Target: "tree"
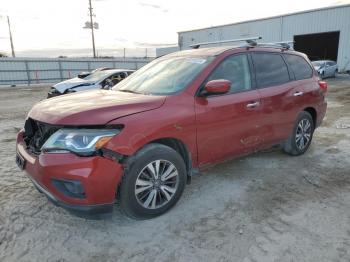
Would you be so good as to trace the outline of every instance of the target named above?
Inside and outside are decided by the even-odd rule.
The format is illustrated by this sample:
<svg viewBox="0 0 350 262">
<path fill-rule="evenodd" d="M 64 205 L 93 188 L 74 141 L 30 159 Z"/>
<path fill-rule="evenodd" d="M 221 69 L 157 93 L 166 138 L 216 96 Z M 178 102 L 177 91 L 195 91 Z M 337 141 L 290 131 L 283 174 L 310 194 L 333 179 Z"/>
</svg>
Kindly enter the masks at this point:
<svg viewBox="0 0 350 262">
<path fill-rule="evenodd" d="M 6 53 L 4 53 L 0 52 L 0 57 L 7 57 Z"/>
</svg>

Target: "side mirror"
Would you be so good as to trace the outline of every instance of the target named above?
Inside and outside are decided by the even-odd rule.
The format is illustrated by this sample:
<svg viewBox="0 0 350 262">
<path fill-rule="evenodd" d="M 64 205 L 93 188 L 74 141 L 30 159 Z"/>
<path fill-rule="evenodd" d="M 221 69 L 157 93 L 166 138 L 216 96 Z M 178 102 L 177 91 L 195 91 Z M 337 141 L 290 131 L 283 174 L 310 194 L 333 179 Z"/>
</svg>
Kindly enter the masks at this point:
<svg viewBox="0 0 350 262">
<path fill-rule="evenodd" d="M 205 89 L 207 95 L 216 94 L 222 94 L 226 93 L 230 90 L 231 86 L 231 82 L 228 80 L 222 79 L 218 79 L 220 80 L 214 80 L 207 82 L 204 89 Z"/>
<path fill-rule="evenodd" d="M 78 74 L 78 78 L 81 78 L 82 79 L 91 74 L 90 72 L 82 72 Z"/>
</svg>

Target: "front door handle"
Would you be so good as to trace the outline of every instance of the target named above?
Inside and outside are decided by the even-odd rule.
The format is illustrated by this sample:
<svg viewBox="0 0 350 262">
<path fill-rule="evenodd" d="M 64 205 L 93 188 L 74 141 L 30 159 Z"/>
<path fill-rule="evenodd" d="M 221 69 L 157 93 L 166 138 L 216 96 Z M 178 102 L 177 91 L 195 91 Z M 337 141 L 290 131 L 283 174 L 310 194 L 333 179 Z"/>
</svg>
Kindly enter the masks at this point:
<svg viewBox="0 0 350 262">
<path fill-rule="evenodd" d="M 256 101 L 257 102 L 253 102 L 246 105 L 247 108 L 254 108 L 260 105 L 260 102 Z"/>
<path fill-rule="evenodd" d="M 302 96 L 303 94 L 303 92 L 298 91 L 294 93 L 293 96 Z"/>
</svg>

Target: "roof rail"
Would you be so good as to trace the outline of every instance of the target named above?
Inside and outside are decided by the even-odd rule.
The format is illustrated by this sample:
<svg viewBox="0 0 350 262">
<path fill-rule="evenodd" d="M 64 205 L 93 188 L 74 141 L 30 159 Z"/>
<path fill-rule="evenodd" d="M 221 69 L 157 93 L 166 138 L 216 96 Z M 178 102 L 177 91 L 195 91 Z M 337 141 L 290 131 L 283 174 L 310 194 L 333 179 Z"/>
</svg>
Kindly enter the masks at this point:
<svg viewBox="0 0 350 262">
<path fill-rule="evenodd" d="M 195 44 L 190 45 L 190 47 L 195 48 L 193 49 L 198 49 L 200 46 L 214 44 L 219 44 L 233 42 L 244 42 L 244 41 L 248 43 L 248 44 L 252 46 L 256 46 L 257 44 L 256 40 L 259 40 L 263 38 L 259 36 L 257 37 L 246 38 L 236 39 L 223 40 L 217 41 L 207 42 L 203 42 Z"/>
<path fill-rule="evenodd" d="M 257 46 L 262 47 L 271 47 L 286 49 L 286 50 L 293 49 L 291 45 L 292 44 L 295 42 L 291 40 L 292 41 L 271 42 L 273 43 L 258 43 Z"/>
</svg>

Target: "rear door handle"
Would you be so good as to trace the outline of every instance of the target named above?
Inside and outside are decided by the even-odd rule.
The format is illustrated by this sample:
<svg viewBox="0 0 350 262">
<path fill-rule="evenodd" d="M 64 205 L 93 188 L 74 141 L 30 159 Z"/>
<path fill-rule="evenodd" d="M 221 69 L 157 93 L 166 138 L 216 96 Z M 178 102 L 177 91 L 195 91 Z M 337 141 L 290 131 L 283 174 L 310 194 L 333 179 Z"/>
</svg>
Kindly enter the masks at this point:
<svg viewBox="0 0 350 262">
<path fill-rule="evenodd" d="M 248 108 L 254 108 L 260 105 L 260 102 L 256 101 L 256 102 L 249 103 L 245 106 Z"/>
<path fill-rule="evenodd" d="M 304 93 L 299 91 L 297 92 L 296 92 L 292 95 L 295 96 L 302 96 L 303 94 Z"/>
</svg>

